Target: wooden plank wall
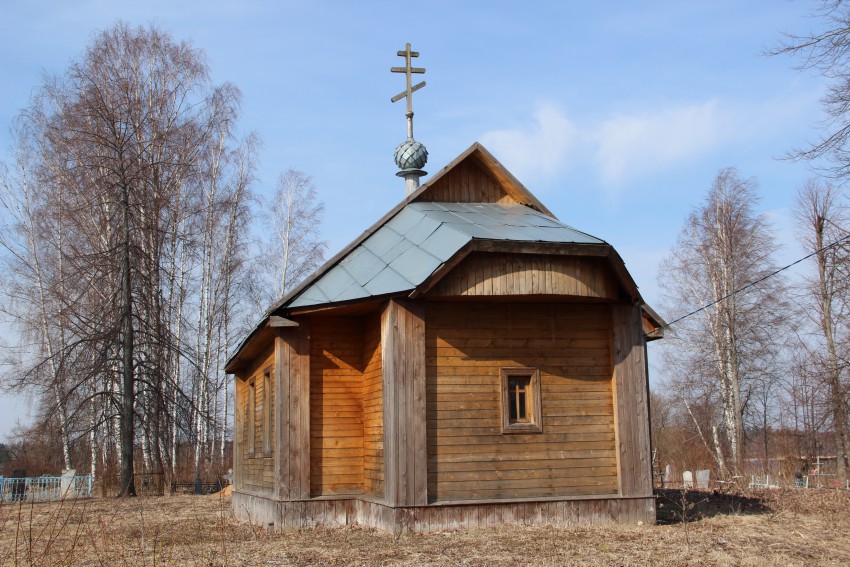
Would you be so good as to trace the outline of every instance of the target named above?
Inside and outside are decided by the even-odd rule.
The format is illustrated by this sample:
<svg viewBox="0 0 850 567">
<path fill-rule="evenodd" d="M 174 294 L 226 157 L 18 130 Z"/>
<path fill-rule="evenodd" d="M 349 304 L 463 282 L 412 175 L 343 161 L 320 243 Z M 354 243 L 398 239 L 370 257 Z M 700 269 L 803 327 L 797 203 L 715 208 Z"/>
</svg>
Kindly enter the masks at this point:
<svg viewBox="0 0 850 567">
<path fill-rule="evenodd" d="M 384 310 L 381 318 L 383 385 L 384 448 L 385 462 L 385 501 L 390 505 L 418 505 L 427 503 L 426 397 L 424 303 L 406 300 L 390 300 Z"/>
<path fill-rule="evenodd" d="M 277 405 L 275 447 L 278 456 L 275 460 L 276 483 L 275 493 L 278 498 L 307 498 L 310 493 L 310 444 L 309 431 L 310 409 L 309 403 L 310 397 L 310 347 L 309 327 L 307 321 L 301 321 L 298 327 L 279 328 L 275 340 L 276 377 L 275 381 L 280 394 Z"/>
<path fill-rule="evenodd" d="M 364 484 L 364 419 L 362 358 L 363 354 L 363 326 L 361 318 L 341 317 L 316 317 L 311 320 L 310 383 L 310 474 L 312 495 L 349 494 L 362 493 Z"/>
<path fill-rule="evenodd" d="M 554 295 L 614 299 L 619 297 L 618 286 L 611 276 L 604 260 L 600 258 L 547 255 L 526 255 L 478 252 L 472 254 L 437 284 L 427 295 L 434 296 L 492 296 L 515 295 Z"/>
<path fill-rule="evenodd" d="M 432 301 L 427 303 L 426 350 L 429 496 L 432 501 L 607 494 L 618 493 L 612 389 L 611 347 L 611 313 L 608 304 L 542 303 L 468 303 Z M 541 369 L 543 433 L 502 435 L 500 427 L 499 368 L 520 366 Z"/>
<path fill-rule="evenodd" d="M 364 367 L 363 372 L 363 416 L 364 436 L 363 445 L 364 493 L 380 497 L 384 496 L 383 411 L 382 360 L 380 316 L 366 317 L 363 330 L 363 347 L 362 359 Z"/>
<path fill-rule="evenodd" d="M 472 160 L 464 160 L 441 178 L 427 191 L 416 200 L 442 202 L 485 203 L 516 203 L 517 201 L 507 194 L 501 185 Z"/>
<path fill-rule="evenodd" d="M 612 310 L 614 345 L 613 349 L 618 429 L 619 459 L 621 474 L 621 488 L 623 496 L 646 496 L 652 494 L 649 421 L 647 399 L 647 385 L 645 341 L 642 324 L 640 307 L 626 303 L 616 303 Z"/>
<path fill-rule="evenodd" d="M 234 382 L 236 391 L 235 423 L 236 439 L 234 456 L 236 463 L 238 488 L 258 492 L 273 492 L 275 485 L 275 466 L 273 453 L 264 454 L 262 446 L 263 434 L 263 401 L 265 396 L 272 396 L 271 408 L 274 408 L 274 390 L 273 381 L 269 381 L 271 391 L 265 392 L 263 374 L 267 372 L 274 373 L 274 352 L 271 346 L 256 359 L 254 363 L 239 374 Z M 248 442 L 248 420 L 253 420 L 255 429 L 253 452 L 249 451 Z M 253 381 L 255 391 L 253 408 L 247 408 L 249 383 Z"/>
</svg>

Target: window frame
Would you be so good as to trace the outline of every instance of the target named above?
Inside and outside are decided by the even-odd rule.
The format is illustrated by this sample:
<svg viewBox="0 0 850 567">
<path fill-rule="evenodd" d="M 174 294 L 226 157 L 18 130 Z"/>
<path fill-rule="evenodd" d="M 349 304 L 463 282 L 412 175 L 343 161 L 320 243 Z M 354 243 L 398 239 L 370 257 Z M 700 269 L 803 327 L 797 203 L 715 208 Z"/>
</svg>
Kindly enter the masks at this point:
<svg viewBox="0 0 850 567">
<path fill-rule="evenodd" d="M 271 415 L 272 411 L 271 402 L 271 397 L 269 393 L 271 389 L 271 370 L 268 369 L 263 372 L 263 389 L 262 412 L 262 450 L 264 456 L 271 456 L 272 451 L 271 434 Z"/>
<path fill-rule="evenodd" d="M 542 408 L 540 378 L 540 372 L 538 368 L 513 367 L 501 367 L 500 373 L 501 433 L 506 434 L 529 433 L 542 433 Z M 511 397 L 509 391 L 509 382 L 511 377 L 523 377 L 528 378 L 528 392 L 526 392 L 526 407 L 527 421 L 521 422 L 516 421 L 512 422 L 510 416 Z"/>
<path fill-rule="evenodd" d="M 255 457 L 256 429 L 256 382 L 254 377 L 247 382 L 247 395 L 245 417 L 247 429 L 247 453 L 248 457 Z"/>
</svg>

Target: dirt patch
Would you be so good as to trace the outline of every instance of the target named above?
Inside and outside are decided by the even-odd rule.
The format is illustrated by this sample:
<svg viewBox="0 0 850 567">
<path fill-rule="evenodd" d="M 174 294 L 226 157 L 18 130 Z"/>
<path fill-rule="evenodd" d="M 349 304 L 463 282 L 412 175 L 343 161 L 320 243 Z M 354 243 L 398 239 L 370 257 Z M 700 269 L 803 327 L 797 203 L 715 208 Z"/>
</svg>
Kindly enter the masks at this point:
<svg viewBox="0 0 850 567">
<path fill-rule="evenodd" d="M 772 513 L 777 503 L 771 501 L 759 494 L 732 493 L 717 491 L 705 491 L 674 489 L 656 490 L 656 500 L 657 520 L 659 524 L 674 524 L 689 521 L 696 521 L 720 515 L 748 515 Z"/>
<path fill-rule="evenodd" d="M 676 565 L 850 565 L 850 500 L 846 493 L 798 491 L 786 495 L 772 491 L 768 494 L 712 495 L 708 499 L 687 493 L 685 501 L 693 504 L 687 521 L 657 526 L 585 526 L 581 525 L 513 526 L 431 534 L 394 535 L 365 528 L 324 528 L 275 534 L 232 518 L 229 495 L 145 497 L 128 500 L 109 499 L 46 504 L 0 506 L 0 565 L 182 565 L 205 566 L 242 565 L 514 565 L 518 564 L 629 565 L 657 564 Z"/>
</svg>

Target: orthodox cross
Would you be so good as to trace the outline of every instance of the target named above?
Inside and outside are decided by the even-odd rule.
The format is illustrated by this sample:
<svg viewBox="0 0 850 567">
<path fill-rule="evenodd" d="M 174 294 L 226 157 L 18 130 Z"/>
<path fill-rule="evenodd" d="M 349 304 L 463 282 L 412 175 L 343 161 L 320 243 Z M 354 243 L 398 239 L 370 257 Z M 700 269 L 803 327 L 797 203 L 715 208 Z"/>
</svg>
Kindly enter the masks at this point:
<svg viewBox="0 0 850 567">
<path fill-rule="evenodd" d="M 394 103 L 406 97 L 407 99 L 407 112 L 406 112 L 408 132 L 408 138 L 413 139 L 413 124 L 412 93 L 424 87 L 426 83 L 424 81 L 412 86 L 411 74 L 425 74 L 425 68 L 411 67 L 411 59 L 419 57 L 419 52 L 411 51 L 411 44 L 407 42 L 405 50 L 397 52 L 397 55 L 405 58 L 405 67 L 392 67 L 390 72 L 399 73 L 404 73 L 406 76 L 406 90 L 393 97 L 390 101 Z"/>
</svg>

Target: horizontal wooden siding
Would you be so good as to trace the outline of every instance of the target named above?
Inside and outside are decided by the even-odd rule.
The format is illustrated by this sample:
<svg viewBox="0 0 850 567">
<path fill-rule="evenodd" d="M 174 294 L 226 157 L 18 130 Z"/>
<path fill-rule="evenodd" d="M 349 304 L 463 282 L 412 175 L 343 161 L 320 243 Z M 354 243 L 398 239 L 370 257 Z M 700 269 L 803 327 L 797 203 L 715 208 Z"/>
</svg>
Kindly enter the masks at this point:
<svg viewBox="0 0 850 567">
<path fill-rule="evenodd" d="M 363 378 L 363 403 L 364 451 L 363 455 L 364 481 L 363 492 L 380 497 L 384 496 L 384 469 L 383 424 L 382 355 L 380 336 L 380 317 L 374 316 L 365 320 L 363 360 L 364 367 Z"/>
<path fill-rule="evenodd" d="M 274 351 L 270 346 L 253 364 L 237 377 L 235 384 L 236 391 L 235 428 L 237 439 L 235 450 L 238 488 L 256 492 L 272 492 L 274 488 L 274 451 L 263 452 L 264 426 L 269 426 L 273 430 L 268 433 L 270 439 L 274 440 L 274 379 L 264 380 L 264 376 L 267 372 L 271 379 L 274 375 Z M 254 431 L 253 448 L 249 448 L 249 420 L 253 421 Z M 263 415 L 265 396 L 271 398 L 266 406 L 272 412 L 266 420 Z M 248 391 L 254 387 L 253 407 L 248 407 L 249 396 Z"/>
<path fill-rule="evenodd" d="M 326 317 L 311 319 L 310 386 L 310 452 L 311 492 L 314 496 L 336 494 L 356 494 L 362 492 L 364 481 L 364 443 L 362 347 L 362 321 L 358 318 Z"/>
<path fill-rule="evenodd" d="M 426 336 L 429 500 L 433 501 L 608 494 L 618 492 L 612 390 L 610 307 L 602 304 L 526 303 L 427 303 Z M 541 373 L 543 433 L 503 435 L 500 428 L 499 369 L 503 367 L 539 368 Z"/>
</svg>

